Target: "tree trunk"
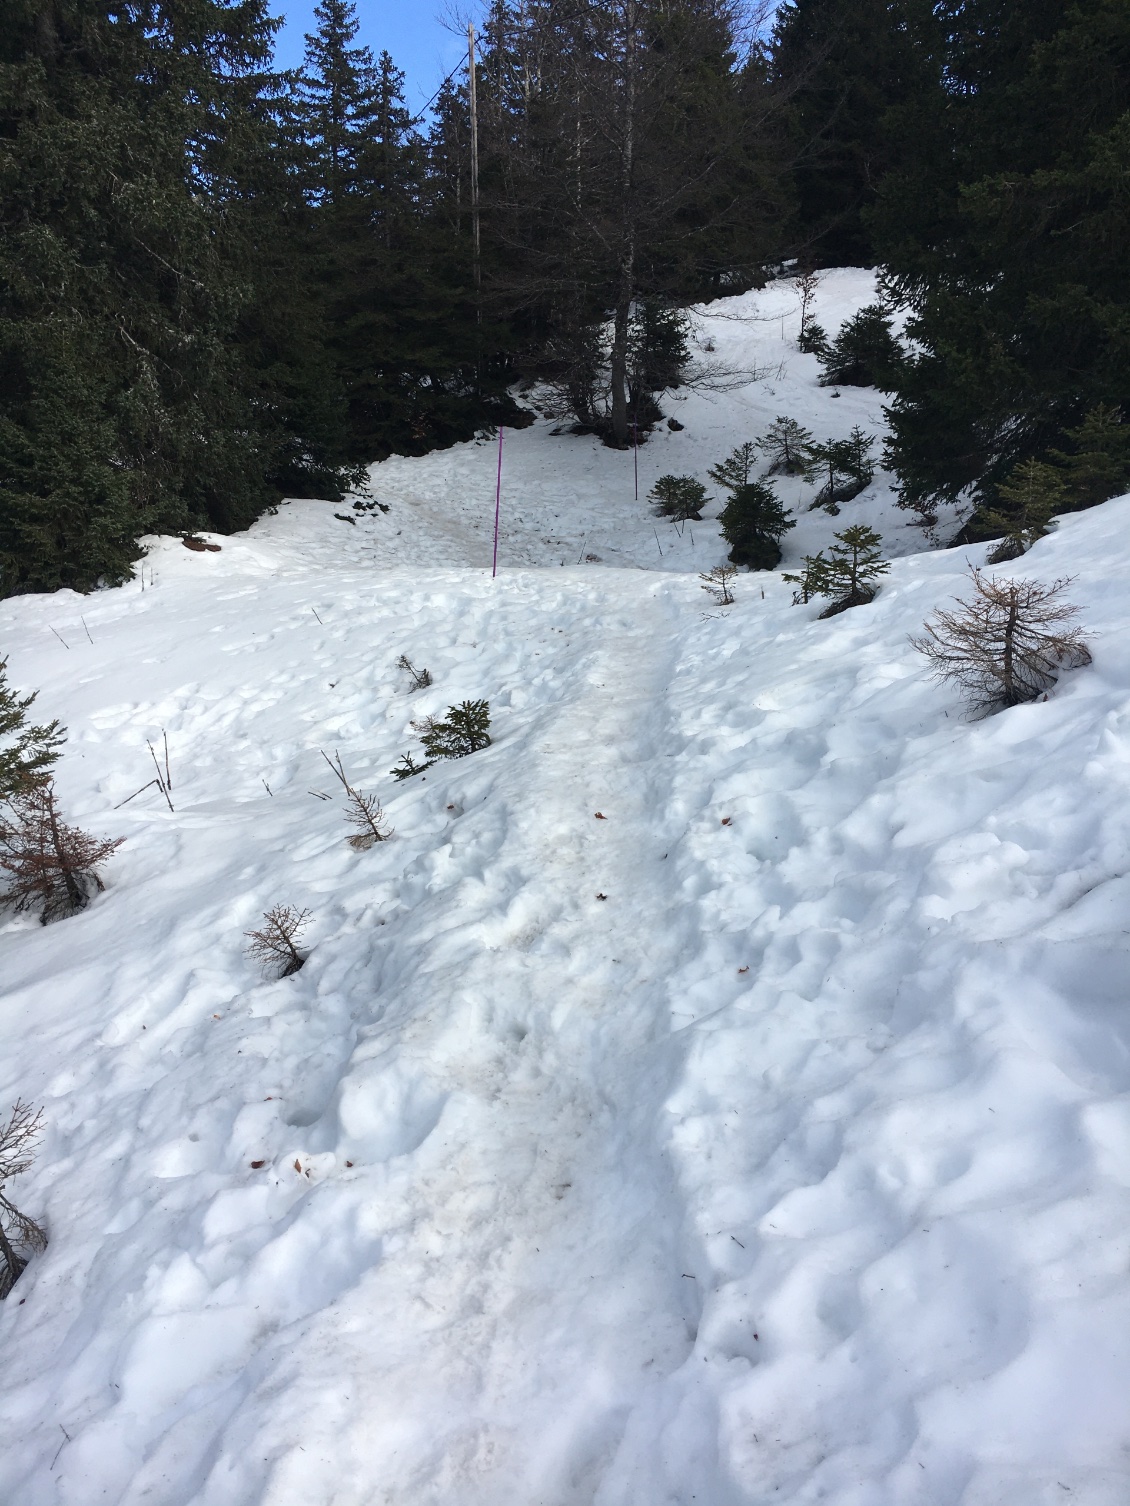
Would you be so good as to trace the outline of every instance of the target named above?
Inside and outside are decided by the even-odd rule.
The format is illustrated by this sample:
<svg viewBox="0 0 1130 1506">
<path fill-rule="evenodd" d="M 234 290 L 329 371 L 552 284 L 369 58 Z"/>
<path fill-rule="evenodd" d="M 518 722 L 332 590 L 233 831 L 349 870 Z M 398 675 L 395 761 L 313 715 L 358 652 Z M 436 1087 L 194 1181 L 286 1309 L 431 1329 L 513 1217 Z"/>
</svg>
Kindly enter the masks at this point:
<svg viewBox="0 0 1130 1506">
<path fill-rule="evenodd" d="M 621 183 L 621 246 L 619 264 L 619 279 L 614 317 L 613 339 L 610 362 L 612 435 L 617 447 L 624 448 L 628 445 L 627 360 L 630 313 L 635 293 L 635 227 L 632 197 L 634 170 L 634 136 L 636 101 L 636 0 L 626 0 L 624 8 L 625 37 L 624 44 L 624 74 L 622 88 Z"/>
<path fill-rule="evenodd" d="M 1003 669 L 1004 703 L 1007 708 L 1019 703 L 1016 693 L 1014 663 L 1015 635 L 1018 611 L 1015 589 L 1010 595 L 1009 612 L 1004 634 L 1003 653 Z"/>
</svg>

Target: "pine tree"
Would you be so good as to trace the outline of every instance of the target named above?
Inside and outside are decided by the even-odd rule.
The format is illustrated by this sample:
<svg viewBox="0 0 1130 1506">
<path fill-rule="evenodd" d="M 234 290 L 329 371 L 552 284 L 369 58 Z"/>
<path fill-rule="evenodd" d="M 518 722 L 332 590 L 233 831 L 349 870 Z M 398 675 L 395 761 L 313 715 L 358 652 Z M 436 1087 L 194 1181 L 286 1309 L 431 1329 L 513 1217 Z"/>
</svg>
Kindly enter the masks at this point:
<svg viewBox="0 0 1130 1506">
<path fill-rule="evenodd" d="M 35 692 L 21 698 L 9 685 L 7 679 L 7 660 L 0 660 L 0 801 L 5 801 L 22 790 L 41 783 L 50 777 L 50 769 L 57 760 L 66 735 L 65 730 L 57 720 L 41 725 L 28 724 L 27 713 L 36 698 Z"/>
<path fill-rule="evenodd" d="M 360 25 L 354 0 L 320 0 L 314 11 L 316 30 L 306 35 L 305 60 L 295 88 L 296 113 L 306 149 L 307 192 L 315 203 L 322 203 L 333 209 L 342 207 L 348 196 L 358 190 L 360 163 L 376 110 L 378 89 L 376 68 L 370 48 L 353 46 Z"/>
<path fill-rule="evenodd" d="M 825 619 L 851 608 L 871 602 L 877 593 L 881 576 L 889 571 L 890 565 L 881 558 L 881 537 L 867 525 L 854 525 L 835 535 L 827 557 L 821 552 L 815 556 L 805 556 L 801 574 L 785 574 L 783 579 L 799 587 L 793 602 L 806 602 L 814 596 L 830 596 L 833 603 L 819 615 Z"/>
<path fill-rule="evenodd" d="M 812 434 L 792 418 L 779 416 L 761 439 L 757 440 L 757 446 L 765 452 L 770 462 L 768 474 L 805 475 L 809 467 Z"/>
<path fill-rule="evenodd" d="M 678 521 L 701 519 L 701 510 L 708 499 L 704 485 L 692 476 L 666 475 L 658 479 L 648 494 L 657 515 Z"/>
<path fill-rule="evenodd" d="M 274 482 L 287 447 L 287 407 L 243 322 L 255 317 L 270 230 L 264 226 L 253 185 L 273 137 L 268 62 L 273 30 L 263 0 L 160 0 L 140 9 L 82 0 L 46 9 L 35 0 L 10 0 L 0 32 L 0 594 L 122 580 L 137 555 L 136 538 L 147 531 L 243 527 L 277 496 Z"/>
<path fill-rule="evenodd" d="M 971 489 L 983 501 L 1019 462 L 1043 456 L 1096 405 L 1119 407 L 1127 400 L 1125 327 L 1130 303 L 1122 249 L 1130 237 L 1130 204 L 1123 190 L 1130 154 L 1127 113 L 1130 108 L 1130 14 L 1119 0 L 1081 0 L 1069 7 L 1047 0 L 1017 6 L 1001 0 L 950 0 L 943 10 L 945 82 L 904 119 L 917 150 L 883 186 L 874 223 L 890 268 L 890 285 L 911 312 L 906 328 L 916 353 L 899 369 L 891 451 L 908 502 L 929 509 L 939 500 L 958 501 Z"/>
<path fill-rule="evenodd" d="M 823 506 L 830 512 L 838 512 L 838 503 L 851 500 L 869 485 L 874 475 L 874 463 L 871 457 L 875 437 L 867 435 L 856 425 L 846 440 L 833 440 L 809 445 L 807 451 L 809 477 L 823 483 L 811 507 Z"/>
<path fill-rule="evenodd" d="M 1038 461 L 1025 461 L 1016 467 L 1007 480 L 997 486 L 998 507 L 981 509 L 977 517 L 978 531 L 985 537 L 1001 536 L 999 544 L 988 555 L 988 562 L 994 564 L 1017 558 L 1026 552 L 1036 540 L 1048 532 L 1048 524 L 1053 515 L 1063 510 L 1069 494 L 1062 473 L 1054 467 Z"/>
<path fill-rule="evenodd" d="M 768 483 L 754 480 L 733 488 L 730 498 L 720 515 L 720 523 L 723 536 L 730 545 L 729 559 L 735 564 L 761 570 L 774 569 L 781 559 L 780 539 L 795 524 Z"/>
<path fill-rule="evenodd" d="M 933 41 L 939 25 L 931 0 L 790 0 L 777 10 L 772 49 L 772 74 L 790 101 L 796 195 L 796 244 L 816 266 L 874 265 L 877 257 L 870 220 L 885 175 L 899 167 L 912 149 L 901 113 L 939 87 L 941 73 Z M 812 325 L 801 348 L 819 354 Z"/>
<path fill-rule="evenodd" d="M 820 357 L 824 370 L 819 382 L 823 387 L 836 385 L 878 387 L 884 390 L 892 390 L 902 357 L 901 349 L 892 332 L 890 314 L 879 305 L 868 305 L 845 322 L 830 345 Z"/>
<path fill-rule="evenodd" d="M 708 472 L 709 477 L 726 490 L 733 492 L 749 483 L 753 478 L 757 449 L 761 446 L 761 441 L 748 441 L 734 449 L 725 460 L 710 468 Z"/>
<path fill-rule="evenodd" d="M 1088 413 L 1080 425 L 1066 430 L 1064 437 L 1070 448 L 1066 451 L 1054 448 L 1049 451 L 1050 458 L 1059 466 L 1067 495 L 1062 510 L 1089 507 L 1113 497 L 1130 488 L 1130 426 L 1123 421 L 1121 409 L 1100 403 Z"/>
</svg>

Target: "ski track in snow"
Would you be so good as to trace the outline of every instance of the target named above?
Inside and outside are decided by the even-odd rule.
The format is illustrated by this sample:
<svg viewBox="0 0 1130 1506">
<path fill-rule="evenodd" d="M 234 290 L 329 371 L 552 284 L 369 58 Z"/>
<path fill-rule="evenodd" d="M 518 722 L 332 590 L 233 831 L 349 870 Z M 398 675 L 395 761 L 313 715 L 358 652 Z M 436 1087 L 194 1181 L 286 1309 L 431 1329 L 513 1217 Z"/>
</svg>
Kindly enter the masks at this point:
<svg viewBox="0 0 1130 1506">
<path fill-rule="evenodd" d="M 1130 498 L 1067 519 L 1013 571 L 1071 576 L 1096 659 L 1040 703 L 972 724 L 906 642 L 985 549 L 921 553 L 883 478 L 837 519 L 802 513 L 786 563 L 857 518 L 877 523 L 898 558 L 875 604 L 821 623 L 774 574 L 742 575 L 734 608 L 712 610 L 693 572 L 723 558 L 715 524 L 680 537 L 624 497 L 625 459 L 541 423 L 508 439 L 502 574 L 488 576 L 495 448 L 487 442 L 373 468 L 373 491 L 391 510 L 340 524 L 327 503 L 292 504 L 208 556 L 153 540 L 140 583 L 82 599 L 68 593 L 0 602 L 0 641 L 16 685 L 43 686 L 37 710 L 71 729 L 57 784 L 72 820 L 126 840 L 88 912 L 52 927 L 0 917 L 0 1094 L 44 1103 L 49 1128 L 36 1167 L 9 1190 L 47 1223 L 52 1241 L 1 1308 L 0 1498 L 31 1506 L 497 1506 L 808 1506 L 1122 1506 L 1130 1496 L 1130 1017 L 1127 1012 L 1130 677 L 1125 584 Z M 677 411 L 688 427 L 640 450 L 641 494 L 664 469 L 704 471 L 781 411 L 826 434 L 881 420 L 877 393 L 817 390 L 814 361 L 792 354 L 788 371 L 726 395 L 689 395 Z M 386 771 L 416 740 L 411 721 L 480 695 L 491 700 L 493 747 L 400 785 Z M 244 933 L 276 901 L 310 908 L 309 962 L 294 978 L 263 982 L 244 953 Z M 724 305 L 762 322 L 703 321 L 723 357 L 769 363 L 791 295 L 776 287 Z M 358 854 L 320 748 L 384 801 L 395 838 Z M 870 295 L 865 273 L 827 275 L 817 316 L 831 329 Z M 163 730 L 169 741 L 175 813 L 144 785 Z M 399 653 L 433 670 L 435 686 L 410 695 Z"/>
</svg>

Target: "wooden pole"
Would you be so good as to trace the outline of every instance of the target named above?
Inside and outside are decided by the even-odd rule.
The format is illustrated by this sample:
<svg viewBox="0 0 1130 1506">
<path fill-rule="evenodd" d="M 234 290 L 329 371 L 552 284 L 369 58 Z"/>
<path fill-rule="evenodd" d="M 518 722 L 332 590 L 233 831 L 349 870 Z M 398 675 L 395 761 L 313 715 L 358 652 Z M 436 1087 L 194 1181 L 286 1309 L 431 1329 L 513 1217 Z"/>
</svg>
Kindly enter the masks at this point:
<svg viewBox="0 0 1130 1506">
<path fill-rule="evenodd" d="M 503 450 L 503 427 L 499 426 L 499 440 L 496 491 L 496 506 L 494 528 L 494 542 L 492 572 L 492 580 L 497 574 L 497 568 L 499 533 L 501 486 Z"/>
</svg>

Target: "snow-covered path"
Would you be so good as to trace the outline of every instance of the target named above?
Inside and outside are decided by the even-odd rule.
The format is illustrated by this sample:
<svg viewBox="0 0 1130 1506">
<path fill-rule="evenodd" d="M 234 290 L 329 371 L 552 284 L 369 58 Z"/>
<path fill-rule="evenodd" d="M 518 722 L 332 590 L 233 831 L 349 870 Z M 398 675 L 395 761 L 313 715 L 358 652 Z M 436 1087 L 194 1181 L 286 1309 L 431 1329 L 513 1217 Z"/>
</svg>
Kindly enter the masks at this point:
<svg viewBox="0 0 1130 1506">
<path fill-rule="evenodd" d="M 343 525 L 328 504 L 295 504 L 209 555 L 154 541 L 140 583 L 81 599 L 65 594 L 0 602 L 0 642 L 15 680 L 71 729 L 57 785 L 72 820 L 125 841 L 89 911 L 49 928 L 7 914 L 0 921 L 0 1100 L 44 1103 L 49 1130 L 36 1169 L 11 1187 L 52 1239 L 0 1309 L 0 1503 L 133 1506 L 810 1506 L 1123 1506 L 1130 1497 L 1130 1016 L 1126 1008 L 1130 825 L 1130 498 L 1068 519 L 1021 563 L 1041 580 L 1070 574 L 1096 658 L 1039 704 L 971 724 L 952 693 L 929 682 L 906 637 L 956 592 L 979 550 L 900 554 L 876 602 L 823 623 L 776 575 L 743 575 L 730 610 L 711 609 L 690 568 L 718 557 L 717 530 L 665 541 L 647 571 L 650 518 L 611 501 L 621 465 L 542 428 L 513 440 L 530 483 L 526 529 L 496 582 L 482 566 L 486 445 L 377 469 L 392 510 Z M 420 717 L 480 696 L 492 704 L 492 747 L 400 785 L 388 776 Z M 309 961 L 294 978 L 265 982 L 245 954 L 244 932 L 277 901 L 310 908 Z M 355 852 L 320 749 L 385 802 L 394 840 Z M 560 567 L 558 513 L 590 476 L 574 532 L 600 507 L 625 559 Z M 175 812 L 142 786 L 168 733 Z M 399 654 L 432 669 L 435 685 L 411 694 Z M 805 513 L 806 547 L 840 523 Z M 433 528 L 463 489 L 466 516 Z"/>
</svg>

